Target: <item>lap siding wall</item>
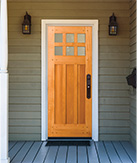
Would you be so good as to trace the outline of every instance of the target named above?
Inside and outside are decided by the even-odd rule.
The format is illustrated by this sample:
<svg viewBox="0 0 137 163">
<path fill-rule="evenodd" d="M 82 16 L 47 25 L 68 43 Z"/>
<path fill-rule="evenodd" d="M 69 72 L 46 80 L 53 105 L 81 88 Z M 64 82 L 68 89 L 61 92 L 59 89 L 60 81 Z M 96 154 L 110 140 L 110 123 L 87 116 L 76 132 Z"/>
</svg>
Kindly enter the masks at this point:
<svg viewBox="0 0 137 163">
<path fill-rule="evenodd" d="M 136 66 L 136 9 L 137 11 L 136 6 L 136 0 L 131 0 L 130 5 L 130 74 Z M 130 88 L 130 139 L 134 147 L 136 146 L 136 89 L 135 89 L 131 87 Z"/>
<path fill-rule="evenodd" d="M 100 0 L 82 1 L 78 2 L 77 0 L 73 1 L 68 0 L 60 1 L 55 0 L 47 1 L 38 1 L 10 0 L 8 4 L 9 28 L 9 67 L 10 81 L 9 90 L 10 88 L 9 101 L 10 105 L 9 110 L 9 132 L 10 140 L 41 140 L 41 19 L 99 19 L 99 140 L 130 140 L 130 136 L 129 129 L 130 131 L 129 110 L 129 87 L 126 81 L 126 77 L 129 73 L 130 60 L 129 37 L 130 30 L 129 21 L 130 17 L 129 10 L 129 2 L 124 0 Z M 23 17 L 26 11 L 32 16 L 32 35 L 22 35 L 22 27 Z M 108 28 L 109 18 L 113 12 L 115 13 L 119 27 L 118 36 L 108 36 Z"/>
</svg>

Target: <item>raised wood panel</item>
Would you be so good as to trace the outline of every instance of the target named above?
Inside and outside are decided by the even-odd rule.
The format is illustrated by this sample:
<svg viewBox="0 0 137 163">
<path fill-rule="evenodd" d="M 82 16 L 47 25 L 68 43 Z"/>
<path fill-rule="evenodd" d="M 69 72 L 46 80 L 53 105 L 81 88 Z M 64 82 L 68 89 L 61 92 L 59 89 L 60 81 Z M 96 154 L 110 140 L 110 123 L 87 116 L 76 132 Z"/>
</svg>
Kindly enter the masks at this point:
<svg viewBox="0 0 137 163">
<path fill-rule="evenodd" d="M 74 122 L 74 117 L 75 119 L 74 114 L 74 92 L 73 94 L 74 90 L 74 65 L 67 65 L 66 70 L 66 77 L 67 89 L 66 87 L 67 91 L 66 89 L 67 93 L 67 100 L 66 98 L 67 102 L 66 104 L 67 110 L 67 121 L 66 119 L 67 124 L 73 124 Z"/>
<path fill-rule="evenodd" d="M 54 116 L 55 114 L 54 120 L 55 118 L 55 124 L 65 124 L 66 120 L 66 115 L 63 103 L 65 96 L 62 95 L 64 94 L 63 91 L 64 91 L 63 86 L 64 78 L 63 74 L 64 76 L 63 71 L 63 65 L 55 65 L 55 112 Z"/>
<path fill-rule="evenodd" d="M 84 124 L 85 122 L 85 81 L 83 80 L 85 77 L 85 65 L 78 65 L 78 124 Z"/>
</svg>

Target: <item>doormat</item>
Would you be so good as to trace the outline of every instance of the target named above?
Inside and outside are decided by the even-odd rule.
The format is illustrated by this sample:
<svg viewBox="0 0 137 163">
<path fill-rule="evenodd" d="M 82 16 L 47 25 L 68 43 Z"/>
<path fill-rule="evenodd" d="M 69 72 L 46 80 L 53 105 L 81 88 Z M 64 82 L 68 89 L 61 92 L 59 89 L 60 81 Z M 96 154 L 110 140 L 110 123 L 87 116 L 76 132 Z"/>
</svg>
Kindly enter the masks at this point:
<svg viewBox="0 0 137 163">
<path fill-rule="evenodd" d="M 47 146 L 90 146 L 90 141 L 48 141 L 46 145 Z"/>
</svg>

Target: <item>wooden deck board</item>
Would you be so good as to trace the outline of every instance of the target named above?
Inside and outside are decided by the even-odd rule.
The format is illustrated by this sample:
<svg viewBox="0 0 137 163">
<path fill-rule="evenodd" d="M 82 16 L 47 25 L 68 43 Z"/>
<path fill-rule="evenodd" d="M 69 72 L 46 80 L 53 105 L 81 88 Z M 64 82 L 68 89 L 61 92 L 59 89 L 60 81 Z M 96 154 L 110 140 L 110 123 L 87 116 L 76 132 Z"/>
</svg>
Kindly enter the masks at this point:
<svg viewBox="0 0 137 163">
<path fill-rule="evenodd" d="M 35 159 L 34 158 L 34 163 L 44 162 L 45 159 L 49 150 L 49 147 L 44 145 L 46 145 L 46 142 L 43 142 L 41 147 Z"/>
<path fill-rule="evenodd" d="M 23 163 L 28 163 L 31 162 L 29 163 L 33 162 L 34 159 L 37 153 L 38 152 L 41 145 L 41 142 L 35 142 L 30 149 L 22 162 Z"/>
<path fill-rule="evenodd" d="M 71 162 L 76 163 L 77 161 L 77 147 L 75 146 L 70 146 L 69 145 L 68 150 L 67 163 L 73 163 Z"/>
<path fill-rule="evenodd" d="M 110 161 L 106 152 L 105 148 L 103 144 L 103 142 L 97 142 L 95 143 L 99 157 L 100 161 L 100 162 L 104 163 L 102 162 L 109 163 L 110 163 Z"/>
<path fill-rule="evenodd" d="M 87 163 L 88 162 L 87 157 L 87 155 L 86 146 L 81 146 L 83 147 L 79 146 L 78 147 L 78 163 Z"/>
<path fill-rule="evenodd" d="M 113 144 L 122 162 L 125 163 L 125 162 L 132 163 L 132 162 L 126 152 L 123 148 L 121 144 L 119 143 L 121 142 L 113 142 Z"/>
<path fill-rule="evenodd" d="M 11 162 L 13 159 L 18 153 L 25 143 L 26 142 L 17 142 L 14 147 L 10 150 L 9 155 Z"/>
<path fill-rule="evenodd" d="M 57 146 L 50 146 L 48 154 L 44 162 L 45 163 L 54 163 L 56 159 L 58 152 L 59 147 Z"/>
<path fill-rule="evenodd" d="M 67 146 L 60 146 L 59 149 L 56 161 L 56 163 L 61 163 L 61 162 L 65 163 L 66 162 L 67 150 L 68 149 Z"/>
<path fill-rule="evenodd" d="M 9 145 L 9 154 L 11 161 L 11 163 L 41 163 L 45 162 L 46 163 L 111 163 L 130 163 L 134 162 L 135 163 L 136 155 L 135 150 L 129 142 L 95 142 L 91 141 L 90 146 L 45 146 L 47 142 L 10 142 Z"/>
<path fill-rule="evenodd" d="M 34 142 L 26 142 L 19 152 L 18 153 L 11 162 L 13 163 L 16 162 L 21 163 L 24 158 L 27 154 L 29 150 L 33 143 Z"/>
<path fill-rule="evenodd" d="M 13 149 L 13 146 L 18 142 L 14 141 L 11 141 L 13 142 L 9 142 L 9 151 L 10 151 L 12 147 Z"/>
<path fill-rule="evenodd" d="M 88 153 L 89 163 L 93 162 L 94 163 L 99 163 L 98 156 L 97 155 L 97 151 L 96 151 L 94 142 L 91 142 L 91 145 L 87 147 L 88 151 Z"/>
<path fill-rule="evenodd" d="M 121 161 L 114 148 L 111 142 L 104 142 L 106 149 L 106 150 L 111 161 L 112 162 L 117 163 L 121 163 Z"/>
<path fill-rule="evenodd" d="M 126 151 L 130 158 L 134 163 L 136 163 L 136 153 L 132 145 L 128 142 L 121 142 L 122 145 Z"/>
</svg>

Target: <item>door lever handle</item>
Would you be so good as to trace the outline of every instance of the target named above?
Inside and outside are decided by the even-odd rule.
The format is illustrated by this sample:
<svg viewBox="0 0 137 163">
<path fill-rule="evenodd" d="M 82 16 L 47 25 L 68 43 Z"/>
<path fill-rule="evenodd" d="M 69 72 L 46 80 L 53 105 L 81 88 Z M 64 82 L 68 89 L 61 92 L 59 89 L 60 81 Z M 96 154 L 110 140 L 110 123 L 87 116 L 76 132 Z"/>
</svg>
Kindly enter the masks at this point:
<svg viewBox="0 0 137 163">
<path fill-rule="evenodd" d="M 87 98 L 90 99 L 91 97 L 91 75 L 89 74 L 87 74 Z"/>
</svg>

